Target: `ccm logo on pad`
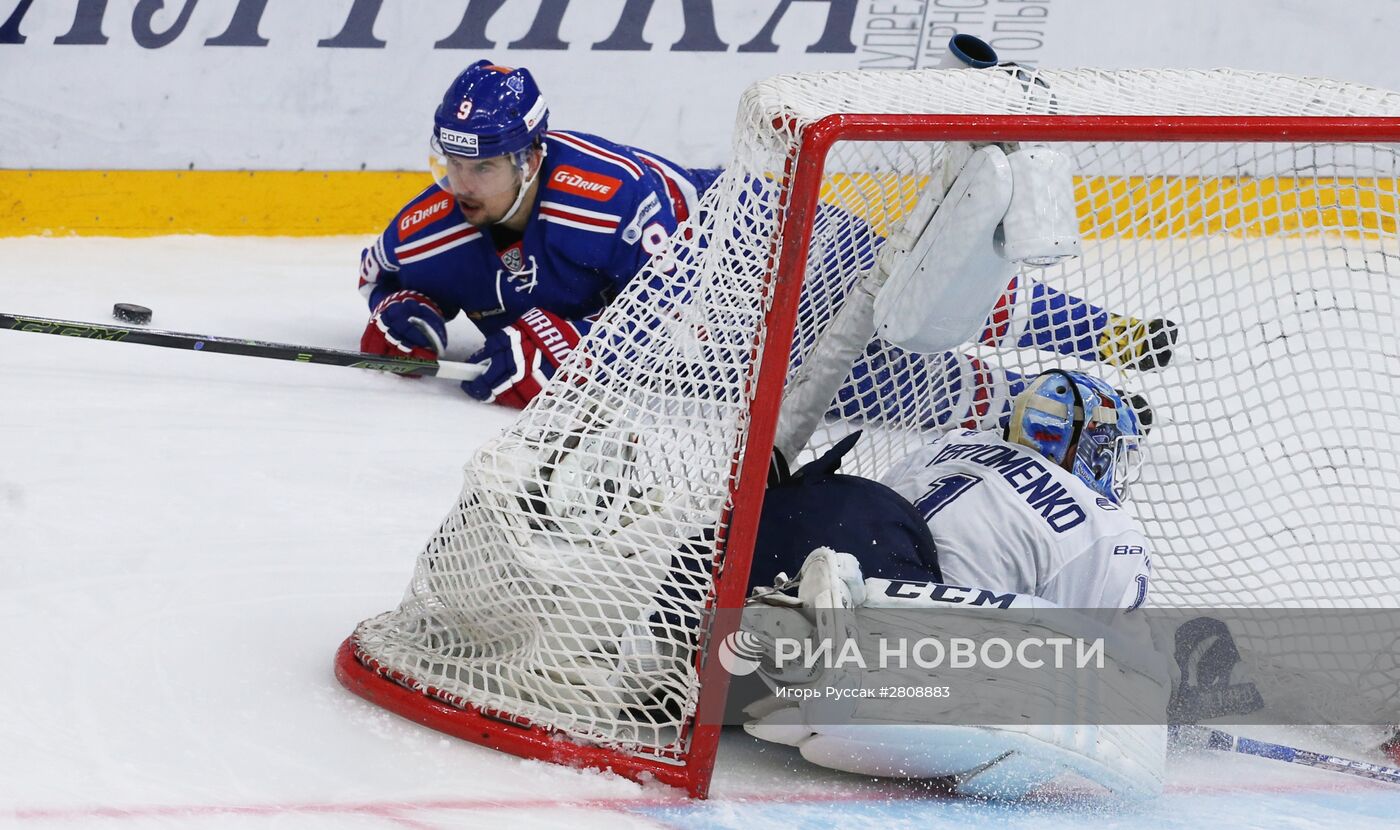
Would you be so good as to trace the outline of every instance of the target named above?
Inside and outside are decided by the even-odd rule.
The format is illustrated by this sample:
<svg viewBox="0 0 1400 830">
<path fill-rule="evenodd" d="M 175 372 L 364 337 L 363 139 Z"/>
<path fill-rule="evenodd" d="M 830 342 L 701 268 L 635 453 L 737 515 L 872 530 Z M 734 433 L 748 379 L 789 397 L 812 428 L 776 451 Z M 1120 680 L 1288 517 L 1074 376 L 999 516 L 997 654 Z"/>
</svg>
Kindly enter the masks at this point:
<svg viewBox="0 0 1400 830">
<path fill-rule="evenodd" d="M 442 193 L 422 200 L 412 205 L 403 212 L 397 224 L 398 236 L 400 242 L 441 217 L 452 208 L 454 201 L 450 195 Z"/>
<path fill-rule="evenodd" d="M 621 181 L 618 179 L 586 171 L 566 165 L 560 165 L 549 178 L 548 188 L 560 190 L 597 201 L 606 201 L 621 185 Z"/>
</svg>

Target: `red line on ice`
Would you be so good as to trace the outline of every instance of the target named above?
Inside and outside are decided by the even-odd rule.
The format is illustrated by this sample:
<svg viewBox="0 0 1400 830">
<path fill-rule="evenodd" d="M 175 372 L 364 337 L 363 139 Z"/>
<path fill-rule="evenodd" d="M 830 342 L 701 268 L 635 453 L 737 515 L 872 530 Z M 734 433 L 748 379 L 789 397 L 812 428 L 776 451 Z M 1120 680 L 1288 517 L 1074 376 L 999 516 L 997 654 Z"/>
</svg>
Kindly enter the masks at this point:
<svg viewBox="0 0 1400 830">
<path fill-rule="evenodd" d="M 546 798 L 511 801 L 484 799 L 456 799 L 346 803 L 293 803 L 250 805 L 153 805 L 15 809 L 8 817 L 20 820 L 57 820 L 91 818 L 135 819 L 159 816 L 209 817 L 222 815 L 351 814 L 378 816 L 407 826 L 422 827 L 406 812 L 443 811 L 573 809 L 616 811 L 666 807 L 704 806 L 707 802 L 693 801 L 680 795 L 631 798 Z M 894 799 L 915 800 L 924 797 L 956 800 L 956 797 L 891 782 L 887 785 L 843 795 L 817 792 L 806 794 L 764 792 L 742 793 L 712 798 L 710 803 L 836 803 Z M 1346 792 L 1389 788 L 1380 782 L 1338 780 L 1322 786 L 1299 786 L 1295 784 L 1202 785 L 1182 784 L 1167 786 L 1164 795 L 1192 794 Z M 1094 791 L 1056 788 L 1048 793 L 1052 799 L 1081 795 L 1092 797 Z"/>
</svg>

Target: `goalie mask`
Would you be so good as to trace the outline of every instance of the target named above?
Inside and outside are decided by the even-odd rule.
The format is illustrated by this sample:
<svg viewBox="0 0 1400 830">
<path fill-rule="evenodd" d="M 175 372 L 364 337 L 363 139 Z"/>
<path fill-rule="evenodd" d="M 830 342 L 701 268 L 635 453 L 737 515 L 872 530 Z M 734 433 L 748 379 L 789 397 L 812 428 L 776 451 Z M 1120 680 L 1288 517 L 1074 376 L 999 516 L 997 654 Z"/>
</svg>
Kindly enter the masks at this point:
<svg viewBox="0 0 1400 830">
<path fill-rule="evenodd" d="M 1102 380 L 1083 373 L 1055 369 L 1045 372 L 1033 379 L 1016 398 L 1005 436 L 1007 440 L 1035 449 L 1047 458 L 1074 474 L 1097 492 L 1118 504 L 1126 500 L 1128 487 L 1135 478 L 1140 461 L 1139 440 L 1142 432 L 1137 415 L 1117 391 Z"/>
</svg>

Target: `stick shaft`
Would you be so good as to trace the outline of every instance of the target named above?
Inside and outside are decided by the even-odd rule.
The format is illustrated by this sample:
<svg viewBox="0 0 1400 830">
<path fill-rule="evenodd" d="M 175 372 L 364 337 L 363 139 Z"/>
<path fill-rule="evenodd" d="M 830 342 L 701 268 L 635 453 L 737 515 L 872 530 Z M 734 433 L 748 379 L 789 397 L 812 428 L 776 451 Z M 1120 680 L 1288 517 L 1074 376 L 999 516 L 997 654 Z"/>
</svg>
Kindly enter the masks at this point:
<svg viewBox="0 0 1400 830">
<path fill-rule="evenodd" d="M 389 357 L 352 351 L 158 330 L 115 324 L 97 324 L 40 317 L 0 313 L 0 329 L 180 349 L 385 371 L 398 374 L 442 377 L 455 380 L 473 379 L 483 370 L 476 364 Z"/>
<path fill-rule="evenodd" d="M 1287 746 L 1240 737 L 1215 729 L 1206 729 L 1204 735 L 1206 748 L 1243 754 L 1329 770 L 1394 784 L 1400 784 L 1400 769 Z"/>
</svg>

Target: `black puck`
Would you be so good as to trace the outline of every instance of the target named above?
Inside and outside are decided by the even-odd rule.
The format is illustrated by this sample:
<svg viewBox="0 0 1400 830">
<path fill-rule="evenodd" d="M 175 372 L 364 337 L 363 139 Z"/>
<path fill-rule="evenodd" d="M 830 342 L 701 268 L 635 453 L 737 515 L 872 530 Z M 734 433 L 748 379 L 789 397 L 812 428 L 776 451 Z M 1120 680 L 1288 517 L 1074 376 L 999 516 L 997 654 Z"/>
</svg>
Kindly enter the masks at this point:
<svg viewBox="0 0 1400 830">
<path fill-rule="evenodd" d="M 118 303 L 113 306 L 112 313 L 114 318 L 120 321 L 136 324 L 146 324 L 151 321 L 153 312 L 149 307 L 127 303 Z"/>
</svg>

